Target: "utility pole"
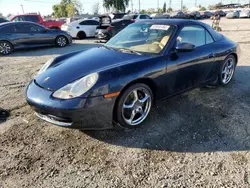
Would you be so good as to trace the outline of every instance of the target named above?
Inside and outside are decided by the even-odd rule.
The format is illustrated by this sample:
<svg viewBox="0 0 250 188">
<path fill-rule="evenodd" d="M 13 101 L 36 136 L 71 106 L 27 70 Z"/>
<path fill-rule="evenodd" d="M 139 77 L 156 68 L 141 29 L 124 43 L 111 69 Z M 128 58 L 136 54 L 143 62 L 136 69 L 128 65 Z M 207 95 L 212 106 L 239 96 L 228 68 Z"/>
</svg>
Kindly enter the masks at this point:
<svg viewBox="0 0 250 188">
<path fill-rule="evenodd" d="M 23 14 L 24 14 L 24 10 L 23 5 L 20 5 L 22 9 Z"/>
<path fill-rule="evenodd" d="M 139 15 L 141 11 L 141 5 L 140 0 L 139 1 Z"/>
<path fill-rule="evenodd" d="M 197 7 L 197 0 L 195 0 L 195 7 Z"/>
<path fill-rule="evenodd" d="M 157 0 L 157 8 L 159 13 L 159 7 L 160 9 L 159 4 L 159 0 Z"/>
<path fill-rule="evenodd" d="M 183 0 L 181 0 L 181 12 L 183 9 Z"/>
<path fill-rule="evenodd" d="M 169 8 L 171 8 L 172 0 L 169 0 Z"/>
</svg>

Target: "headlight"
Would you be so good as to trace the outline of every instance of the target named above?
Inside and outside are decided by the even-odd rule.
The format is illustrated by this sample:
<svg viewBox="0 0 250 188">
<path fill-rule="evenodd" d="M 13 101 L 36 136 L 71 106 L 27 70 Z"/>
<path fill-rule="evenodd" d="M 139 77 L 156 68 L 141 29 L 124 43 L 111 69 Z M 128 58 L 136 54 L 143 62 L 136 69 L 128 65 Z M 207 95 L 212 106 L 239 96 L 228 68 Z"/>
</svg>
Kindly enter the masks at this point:
<svg viewBox="0 0 250 188">
<path fill-rule="evenodd" d="M 51 58 L 53 59 L 48 60 L 39 71 L 37 74 L 38 75 L 46 71 L 51 64 L 52 64 L 55 59 L 56 58 Z"/>
<path fill-rule="evenodd" d="M 93 73 L 91 74 L 86 76 L 78 80 L 67 85 L 53 93 L 53 97 L 60 99 L 70 99 L 78 97 L 84 94 L 85 93 L 94 86 L 98 79 L 98 75 L 97 73 Z"/>
</svg>

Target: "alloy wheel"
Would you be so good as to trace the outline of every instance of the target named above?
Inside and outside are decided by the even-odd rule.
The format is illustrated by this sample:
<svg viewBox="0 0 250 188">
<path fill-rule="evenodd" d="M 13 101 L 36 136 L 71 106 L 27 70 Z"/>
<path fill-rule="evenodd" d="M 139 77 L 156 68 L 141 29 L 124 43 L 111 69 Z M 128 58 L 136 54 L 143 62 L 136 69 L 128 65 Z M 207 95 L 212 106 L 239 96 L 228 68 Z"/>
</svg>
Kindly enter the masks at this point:
<svg viewBox="0 0 250 188">
<path fill-rule="evenodd" d="M 229 83 L 231 80 L 234 74 L 235 68 L 235 62 L 233 58 L 229 58 L 224 65 L 224 68 L 223 66 L 221 77 L 222 75 L 222 81 L 224 85 L 225 83 L 225 85 Z"/>
<path fill-rule="evenodd" d="M 126 98 L 123 104 L 122 109 L 122 115 L 123 119 L 128 125 L 135 126 L 140 124 L 145 120 L 149 113 L 151 109 L 152 103 L 152 101 L 150 93 L 144 88 L 137 88 L 132 91 L 129 94 Z"/>
<path fill-rule="evenodd" d="M 67 42 L 66 38 L 62 36 L 60 38 L 59 36 L 57 40 L 57 44 L 59 47 L 63 47 L 66 46 Z"/>
<path fill-rule="evenodd" d="M 11 45 L 7 42 L 1 42 L 0 45 L 0 54 L 6 55 L 10 53 L 11 53 L 12 49 Z"/>
</svg>

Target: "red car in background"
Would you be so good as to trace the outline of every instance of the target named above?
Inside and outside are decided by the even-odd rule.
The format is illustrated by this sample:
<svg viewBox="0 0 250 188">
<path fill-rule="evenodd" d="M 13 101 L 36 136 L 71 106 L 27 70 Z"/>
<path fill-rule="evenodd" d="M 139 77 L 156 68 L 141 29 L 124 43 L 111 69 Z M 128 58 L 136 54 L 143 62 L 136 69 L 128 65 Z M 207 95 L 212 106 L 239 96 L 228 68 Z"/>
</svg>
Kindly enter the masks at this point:
<svg viewBox="0 0 250 188">
<path fill-rule="evenodd" d="M 52 20 L 48 21 L 44 21 L 42 17 L 40 16 L 42 15 L 36 14 L 24 14 L 22 15 L 18 15 L 14 16 L 9 20 L 12 21 L 28 21 L 36 23 L 44 26 L 50 29 L 61 29 L 61 26 L 66 22 L 60 21 L 54 21 Z"/>
</svg>

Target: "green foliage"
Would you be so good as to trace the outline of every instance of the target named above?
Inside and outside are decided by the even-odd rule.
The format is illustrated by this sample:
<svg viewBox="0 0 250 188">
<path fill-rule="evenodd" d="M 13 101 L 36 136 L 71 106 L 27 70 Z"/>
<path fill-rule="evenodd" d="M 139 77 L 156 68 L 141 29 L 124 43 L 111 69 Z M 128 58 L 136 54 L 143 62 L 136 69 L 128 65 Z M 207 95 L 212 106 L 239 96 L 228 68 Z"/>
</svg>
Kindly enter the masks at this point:
<svg viewBox="0 0 250 188">
<path fill-rule="evenodd" d="M 120 11 L 125 12 L 126 8 L 127 6 L 128 8 L 129 2 L 131 0 L 104 0 L 104 4 L 103 5 L 106 9 L 110 10 L 112 8 L 117 9 L 115 10 Z"/>
<path fill-rule="evenodd" d="M 167 13 L 172 13 L 173 11 L 173 10 L 170 6 L 167 10 Z"/>
<path fill-rule="evenodd" d="M 1 12 L 0 14 L 0 18 L 3 18 L 3 14 Z"/>
<path fill-rule="evenodd" d="M 187 6 L 185 5 L 182 6 L 182 11 L 185 12 L 189 11 L 188 10 Z"/>
<path fill-rule="evenodd" d="M 75 15 L 79 15 L 81 12 L 82 7 L 81 3 L 77 0 L 61 0 L 60 4 L 53 5 L 53 11 L 52 15 L 55 17 L 71 17 Z"/>
<path fill-rule="evenodd" d="M 163 13 L 166 13 L 167 9 L 166 8 L 166 1 L 163 6 L 163 10 L 162 8 Z"/>
</svg>

